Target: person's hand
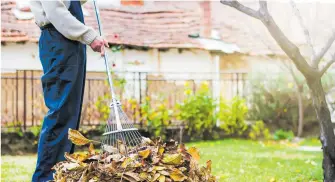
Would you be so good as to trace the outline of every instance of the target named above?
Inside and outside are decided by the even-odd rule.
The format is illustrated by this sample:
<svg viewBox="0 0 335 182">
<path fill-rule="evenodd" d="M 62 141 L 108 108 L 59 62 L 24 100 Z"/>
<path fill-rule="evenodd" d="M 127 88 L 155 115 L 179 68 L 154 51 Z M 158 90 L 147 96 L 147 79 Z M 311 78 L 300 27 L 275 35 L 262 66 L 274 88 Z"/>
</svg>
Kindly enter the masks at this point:
<svg viewBox="0 0 335 182">
<path fill-rule="evenodd" d="M 109 47 L 108 42 L 104 39 L 100 38 L 96 38 L 90 45 L 90 47 L 91 47 L 93 51 L 98 52 L 100 52 L 101 56 L 104 56 L 105 52 L 104 46 L 105 47 Z"/>
</svg>

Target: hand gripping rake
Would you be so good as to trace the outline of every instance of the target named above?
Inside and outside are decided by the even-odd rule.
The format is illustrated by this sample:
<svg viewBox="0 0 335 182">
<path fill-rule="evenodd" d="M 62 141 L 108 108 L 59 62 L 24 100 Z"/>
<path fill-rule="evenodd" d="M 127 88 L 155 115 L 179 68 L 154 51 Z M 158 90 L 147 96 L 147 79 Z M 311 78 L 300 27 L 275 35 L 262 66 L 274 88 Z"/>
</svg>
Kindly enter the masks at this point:
<svg viewBox="0 0 335 182">
<path fill-rule="evenodd" d="M 112 78 L 110 70 L 108 63 L 108 57 L 107 52 L 105 52 L 104 59 L 107 74 L 112 98 L 112 102 L 110 106 L 110 115 L 106 125 L 105 131 L 102 137 L 102 150 L 112 153 L 122 153 L 127 155 L 130 150 L 135 147 L 142 143 L 142 137 L 139 132 L 137 128 L 134 127 L 133 123 L 129 120 L 127 116 L 124 112 L 121 107 L 121 103 L 116 99 L 116 95 L 114 91 Z M 96 0 L 93 0 L 99 31 L 99 32 L 102 37 L 102 27 L 100 17 L 99 8 L 97 7 Z M 111 148 L 116 150 L 110 150 Z"/>
</svg>

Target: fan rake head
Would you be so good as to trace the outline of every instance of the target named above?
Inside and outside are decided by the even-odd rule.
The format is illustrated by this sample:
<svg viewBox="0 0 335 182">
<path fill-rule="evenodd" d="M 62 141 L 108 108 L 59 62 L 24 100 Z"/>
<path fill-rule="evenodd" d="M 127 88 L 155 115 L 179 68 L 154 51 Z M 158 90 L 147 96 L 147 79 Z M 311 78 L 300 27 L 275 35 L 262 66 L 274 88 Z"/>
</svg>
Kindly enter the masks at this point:
<svg viewBox="0 0 335 182">
<path fill-rule="evenodd" d="M 129 120 L 127 116 L 122 109 L 120 102 L 115 99 L 111 105 L 110 115 L 106 126 L 105 131 L 102 137 L 102 150 L 111 153 L 120 153 L 126 155 L 133 152 L 137 150 L 138 146 L 142 143 L 142 137 L 137 128 L 134 127 L 133 122 Z"/>
</svg>

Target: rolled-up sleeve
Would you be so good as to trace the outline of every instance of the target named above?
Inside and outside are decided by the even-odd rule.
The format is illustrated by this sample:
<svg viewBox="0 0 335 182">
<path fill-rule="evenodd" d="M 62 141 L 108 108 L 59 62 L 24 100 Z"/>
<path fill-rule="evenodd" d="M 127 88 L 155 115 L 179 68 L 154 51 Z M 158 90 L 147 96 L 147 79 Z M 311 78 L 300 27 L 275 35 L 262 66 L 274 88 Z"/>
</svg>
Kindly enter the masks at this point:
<svg viewBox="0 0 335 182">
<path fill-rule="evenodd" d="M 97 32 L 90 27 L 87 26 L 82 23 L 73 16 L 66 7 L 64 3 L 60 0 L 54 0 L 50 1 L 41 1 L 43 9 L 44 9 L 47 18 L 59 32 L 67 38 L 71 40 L 76 40 L 88 45 L 91 44 L 98 35 Z"/>
</svg>

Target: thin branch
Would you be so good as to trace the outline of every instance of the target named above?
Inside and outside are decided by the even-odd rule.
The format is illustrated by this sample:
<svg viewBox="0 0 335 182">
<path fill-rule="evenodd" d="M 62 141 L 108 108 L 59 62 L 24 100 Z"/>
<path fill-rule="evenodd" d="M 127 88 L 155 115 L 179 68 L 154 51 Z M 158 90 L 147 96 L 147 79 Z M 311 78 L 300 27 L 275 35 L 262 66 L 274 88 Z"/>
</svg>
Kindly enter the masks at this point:
<svg viewBox="0 0 335 182">
<path fill-rule="evenodd" d="M 311 39 L 310 34 L 306 26 L 305 25 L 299 10 L 298 9 L 294 1 L 292 0 L 290 2 L 294 12 L 298 19 L 301 27 L 302 27 L 307 43 L 311 49 L 312 53 L 312 59 L 310 60 L 313 60 L 315 56 L 315 51 L 313 46 L 312 43 Z"/>
<path fill-rule="evenodd" d="M 320 70 L 321 76 L 325 73 L 332 64 L 335 63 L 335 52 L 332 57 L 332 60 L 327 63 L 321 70 L 321 72 Z"/>
<path fill-rule="evenodd" d="M 240 11 L 241 12 L 253 17 L 257 19 L 260 19 L 260 16 L 259 11 L 257 11 L 243 5 L 237 1 L 235 0 L 236 1 L 226 0 L 220 0 L 221 3 L 228 6 L 232 7 Z"/>
<path fill-rule="evenodd" d="M 259 11 L 253 10 L 241 4 L 236 0 L 232 1 L 225 0 L 221 0 L 221 4 L 227 5 L 236 9 L 246 14 L 258 19 L 263 23 L 277 43 L 286 54 L 294 63 L 299 71 L 307 78 L 311 78 L 316 79 L 315 75 L 319 75 L 319 71 L 311 67 L 307 62 L 300 52 L 299 48 L 289 40 L 276 23 L 273 18 L 268 11 L 266 1 L 259 1 L 260 7 Z"/>
<path fill-rule="evenodd" d="M 322 58 L 329 49 L 335 40 L 335 30 L 334 30 L 331 36 L 328 40 L 325 45 L 318 54 L 317 54 L 313 60 L 313 67 L 315 67 L 316 68 L 320 62 Z"/>
<path fill-rule="evenodd" d="M 259 2 L 260 8 L 260 12 L 268 12 L 267 3 L 267 1 L 261 0 Z"/>
<path fill-rule="evenodd" d="M 284 65 L 289 71 L 295 82 L 298 88 L 299 86 L 299 82 L 297 77 L 293 70 L 292 65 L 291 63 L 287 63 L 284 61 L 282 61 Z"/>
</svg>

